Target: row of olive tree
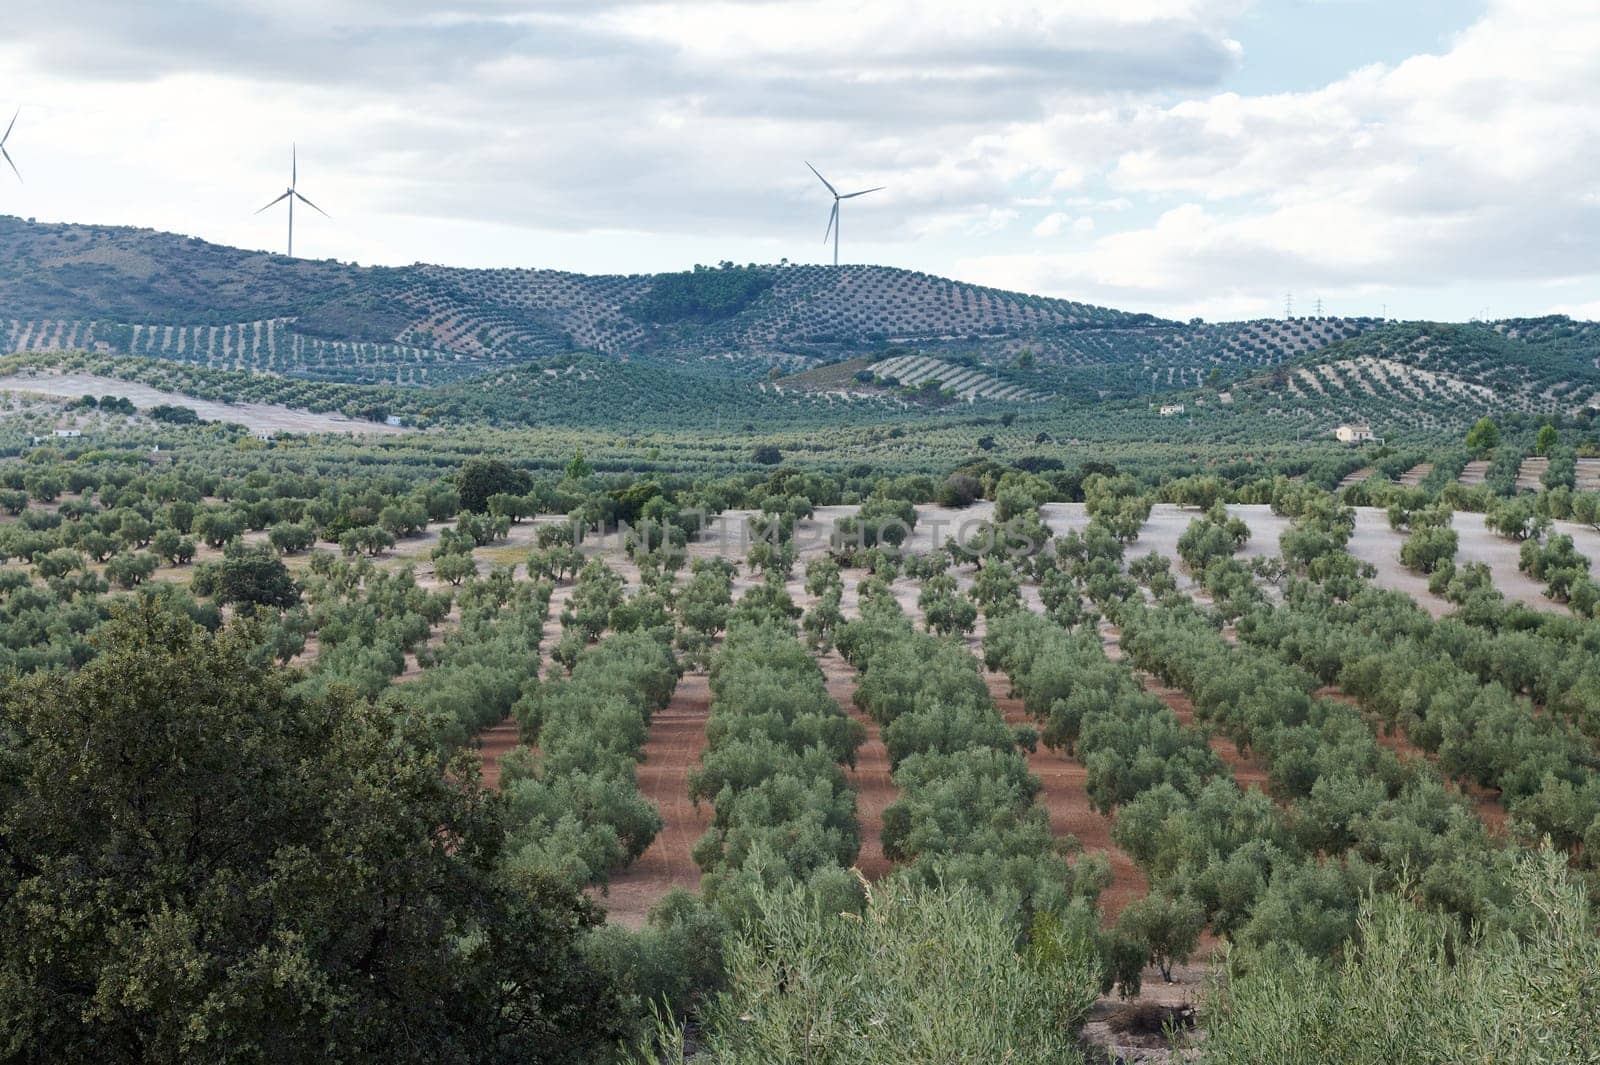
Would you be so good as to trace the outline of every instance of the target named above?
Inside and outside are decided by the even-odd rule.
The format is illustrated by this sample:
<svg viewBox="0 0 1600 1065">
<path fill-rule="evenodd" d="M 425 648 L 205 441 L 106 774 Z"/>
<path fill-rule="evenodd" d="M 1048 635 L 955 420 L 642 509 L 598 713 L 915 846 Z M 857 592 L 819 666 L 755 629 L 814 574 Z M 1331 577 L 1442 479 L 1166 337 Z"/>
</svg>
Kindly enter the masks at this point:
<svg viewBox="0 0 1600 1065">
<path fill-rule="evenodd" d="M 713 805 L 712 824 L 693 850 L 707 900 L 732 919 L 753 914 L 760 889 L 786 882 L 808 885 L 834 911 L 859 908 L 860 885 L 847 871 L 861 846 L 855 791 L 845 775 L 866 735 L 863 726 L 848 716 L 827 691 L 821 671 L 794 634 L 793 620 L 767 617 L 734 620 L 711 665 L 711 709 L 704 755 L 690 775 L 690 796 Z"/>
</svg>

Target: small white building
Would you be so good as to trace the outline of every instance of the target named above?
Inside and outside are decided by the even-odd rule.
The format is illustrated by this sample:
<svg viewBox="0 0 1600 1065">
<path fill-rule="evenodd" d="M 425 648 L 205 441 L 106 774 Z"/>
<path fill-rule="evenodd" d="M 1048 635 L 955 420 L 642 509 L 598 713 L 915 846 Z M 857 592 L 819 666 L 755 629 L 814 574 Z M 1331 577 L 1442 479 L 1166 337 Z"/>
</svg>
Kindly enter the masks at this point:
<svg viewBox="0 0 1600 1065">
<path fill-rule="evenodd" d="M 53 435 L 58 438 L 76 438 L 82 435 L 81 430 L 76 428 L 57 427 L 53 432 Z"/>
<path fill-rule="evenodd" d="M 1186 409 L 1185 404 L 1168 404 L 1162 405 L 1159 409 L 1160 416 L 1166 417 L 1184 414 Z"/>
<path fill-rule="evenodd" d="M 404 423 L 400 416 L 391 414 L 385 417 L 385 425 L 392 427 L 402 427 Z"/>
<path fill-rule="evenodd" d="M 1342 424 L 1335 429 L 1334 434 L 1337 440 L 1344 444 L 1358 444 L 1378 441 L 1378 439 L 1367 424 Z"/>
</svg>

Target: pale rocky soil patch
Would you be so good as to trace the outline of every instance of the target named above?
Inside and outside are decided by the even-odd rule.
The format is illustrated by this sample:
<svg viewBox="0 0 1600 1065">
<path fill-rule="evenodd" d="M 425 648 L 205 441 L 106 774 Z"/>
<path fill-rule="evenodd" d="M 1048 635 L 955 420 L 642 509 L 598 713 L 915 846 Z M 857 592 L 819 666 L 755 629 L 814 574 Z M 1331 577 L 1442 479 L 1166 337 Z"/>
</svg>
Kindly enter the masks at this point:
<svg viewBox="0 0 1600 1065">
<path fill-rule="evenodd" d="M 255 403 L 228 404 L 159 390 L 145 384 L 86 374 L 70 373 L 26 373 L 0 377 L 0 391 L 37 394 L 72 400 L 88 393 L 97 397 L 108 394 L 126 398 L 142 409 L 161 404 L 190 407 L 203 419 L 237 423 L 255 432 L 295 432 L 300 433 L 343 432 L 359 434 L 384 435 L 411 431 L 404 428 L 353 419 L 337 412 L 317 413 L 278 405 Z"/>
</svg>

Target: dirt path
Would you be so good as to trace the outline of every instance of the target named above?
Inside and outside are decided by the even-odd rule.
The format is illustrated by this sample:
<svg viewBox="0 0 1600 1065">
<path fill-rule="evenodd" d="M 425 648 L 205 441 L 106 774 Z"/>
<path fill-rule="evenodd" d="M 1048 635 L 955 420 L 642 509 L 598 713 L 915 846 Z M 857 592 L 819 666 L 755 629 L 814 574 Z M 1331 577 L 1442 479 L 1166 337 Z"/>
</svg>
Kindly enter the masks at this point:
<svg viewBox="0 0 1600 1065">
<path fill-rule="evenodd" d="M 1375 738 L 1379 744 L 1393 751 L 1404 761 L 1425 761 L 1438 767 L 1438 757 L 1414 744 L 1402 730 L 1388 728 L 1382 720 L 1366 712 L 1358 700 L 1337 688 L 1329 686 L 1317 690 L 1316 696 L 1342 701 L 1361 712 L 1373 729 Z M 1509 815 L 1496 790 L 1485 788 L 1472 782 L 1450 781 L 1459 789 L 1491 833 L 1505 837 Z M 1450 777 L 1440 768 L 1440 776 L 1448 781 Z"/>
<path fill-rule="evenodd" d="M 498 789 L 501 777 L 500 760 L 505 754 L 521 745 L 520 726 L 515 718 L 508 718 L 501 723 L 479 733 L 476 739 L 476 746 L 482 760 L 481 782 L 487 789 Z"/>
<path fill-rule="evenodd" d="M 1070 835 L 1088 852 L 1103 851 L 1110 864 L 1112 882 L 1100 896 L 1099 905 L 1104 923 L 1111 924 L 1127 904 L 1148 892 L 1148 882 L 1131 857 L 1112 840 L 1111 832 L 1114 821 L 1093 809 L 1087 793 L 1087 769 L 1064 754 L 1041 744 L 1036 751 L 1026 755 L 1030 771 L 1040 779 L 1043 786 L 1042 801 L 1049 813 L 1052 832 L 1058 839 Z M 1027 713 L 1021 699 L 1009 695 L 1009 681 L 1003 675 L 988 673 L 986 679 L 998 709 L 1008 725 L 1038 725 Z"/>
<path fill-rule="evenodd" d="M 876 722 L 855 707 L 853 700 L 856 687 L 856 671 L 835 651 L 819 657 L 818 662 L 824 673 L 829 692 L 850 715 L 864 725 L 867 731 L 867 740 L 858 751 L 855 769 L 846 771 L 857 793 L 857 816 L 861 826 L 861 845 L 855 865 L 871 880 L 878 880 L 890 872 L 894 865 L 884 854 L 881 837 L 884 810 L 898 798 L 891 774 L 888 754 Z"/>
<path fill-rule="evenodd" d="M 651 908 L 675 886 L 697 892 L 701 875 L 691 851 L 712 821 L 710 804 L 695 805 L 689 797 L 688 771 L 698 763 L 705 745 L 705 730 L 710 704 L 709 680 L 705 673 L 690 673 L 681 678 L 669 706 L 654 715 L 638 777 L 639 792 L 662 811 L 663 828 L 642 856 L 611 879 L 608 891 L 600 899 L 613 923 L 635 928 L 643 926 Z"/>
<path fill-rule="evenodd" d="M 1220 733 L 1213 733 L 1209 739 L 1209 745 L 1228 767 L 1235 781 L 1241 789 L 1254 789 L 1269 795 L 1268 775 L 1265 769 L 1253 758 L 1242 753 L 1233 741 Z M 1179 722 L 1187 728 L 1204 727 L 1204 723 L 1197 723 L 1194 705 L 1187 693 L 1164 685 L 1153 675 L 1140 671 L 1136 675 L 1146 692 L 1156 697 L 1173 711 Z"/>
</svg>

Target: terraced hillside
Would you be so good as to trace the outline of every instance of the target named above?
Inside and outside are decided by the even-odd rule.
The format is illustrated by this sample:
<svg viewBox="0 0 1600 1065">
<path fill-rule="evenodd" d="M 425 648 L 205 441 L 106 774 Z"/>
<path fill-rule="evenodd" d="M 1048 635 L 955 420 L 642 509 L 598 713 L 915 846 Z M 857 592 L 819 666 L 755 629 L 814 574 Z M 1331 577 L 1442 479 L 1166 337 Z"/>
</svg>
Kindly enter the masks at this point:
<svg viewBox="0 0 1600 1065">
<path fill-rule="evenodd" d="M 481 361 L 451 352 L 402 344 L 324 340 L 296 331 L 294 318 L 279 318 L 251 322 L 191 326 L 131 325 L 79 320 L 0 321 L 0 354 L 85 350 L 149 356 L 192 363 L 212 369 L 288 374 L 314 380 L 412 385 L 440 384 L 482 370 Z"/>
<path fill-rule="evenodd" d="M 1082 329 L 1043 337 L 1032 349 L 1040 361 L 1067 366 L 1136 363 L 1144 367 L 1150 381 L 1163 388 L 1200 384 L 1214 368 L 1231 375 L 1253 367 L 1269 366 L 1309 354 L 1337 341 L 1352 338 L 1384 326 L 1380 318 L 1326 318 L 1268 319 L 1223 323 L 1157 324 L 1135 329 Z"/>
<path fill-rule="evenodd" d="M 1153 318 L 1068 301 L 1004 292 L 899 269 L 865 266 L 718 266 L 678 274 L 593 276 L 534 269 L 472 270 L 422 265 L 395 269 L 289 259 L 146 230 L 94 226 L 40 225 L 0 217 L 0 353 L 82 348 L 195 362 L 214 368 L 290 374 L 318 379 L 428 384 L 505 364 L 580 351 L 680 362 L 734 376 L 759 377 L 776 364 L 799 370 L 817 361 L 897 343 L 1001 350 L 1011 341 L 1063 331 L 1140 329 L 1167 324 Z"/>
<path fill-rule="evenodd" d="M 864 358 L 877 365 L 903 357 L 887 374 L 903 386 L 938 380 L 959 398 L 1016 401 L 1061 397 L 1077 405 L 1243 383 L 1270 413 L 1309 412 L 1322 421 L 1414 417 L 1419 428 L 1446 428 L 1485 410 L 1565 411 L 1600 399 L 1600 327 L 1559 318 L 1505 321 L 1492 326 L 1400 325 L 1364 318 L 1309 318 L 1226 323 L 1179 323 L 1058 299 L 1008 292 L 884 266 L 722 265 L 669 274 L 592 276 L 537 269 L 378 268 L 244 251 L 154 231 L 100 226 L 40 225 L 0 216 L 0 353 L 77 350 L 160 358 L 214 369 L 283 375 L 315 381 L 435 387 L 543 360 L 588 353 L 755 384 L 777 371 L 803 390 L 831 392 L 830 402 L 856 400 L 853 381 L 816 388 L 804 375 Z"/>
<path fill-rule="evenodd" d="M 1589 324 L 1551 318 L 1530 329 L 1530 323 L 1453 325 L 1437 323 L 1397 324 L 1328 346 L 1315 354 L 1251 376 L 1234 389 L 1236 395 L 1260 405 L 1270 413 L 1312 415 L 1322 422 L 1355 421 L 1372 423 L 1381 436 L 1385 426 L 1453 430 L 1488 413 L 1515 411 L 1537 414 L 1576 413 L 1600 400 L 1600 334 Z"/>
<path fill-rule="evenodd" d="M 957 362 L 919 354 L 895 354 L 885 358 L 850 360 L 780 379 L 774 384 L 778 389 L 819 393 L 846 400 L 881 398 L 900 390 L 913 394 L 933 387 L 950 397 L 963 400 L 987 399 L 1016 402 L 1037 402 L 1052 398 L 1049 392 L 1014 379 L 1017 375 L 1013 372 L 994 370 L 970 360 Z"/>
</svg>

